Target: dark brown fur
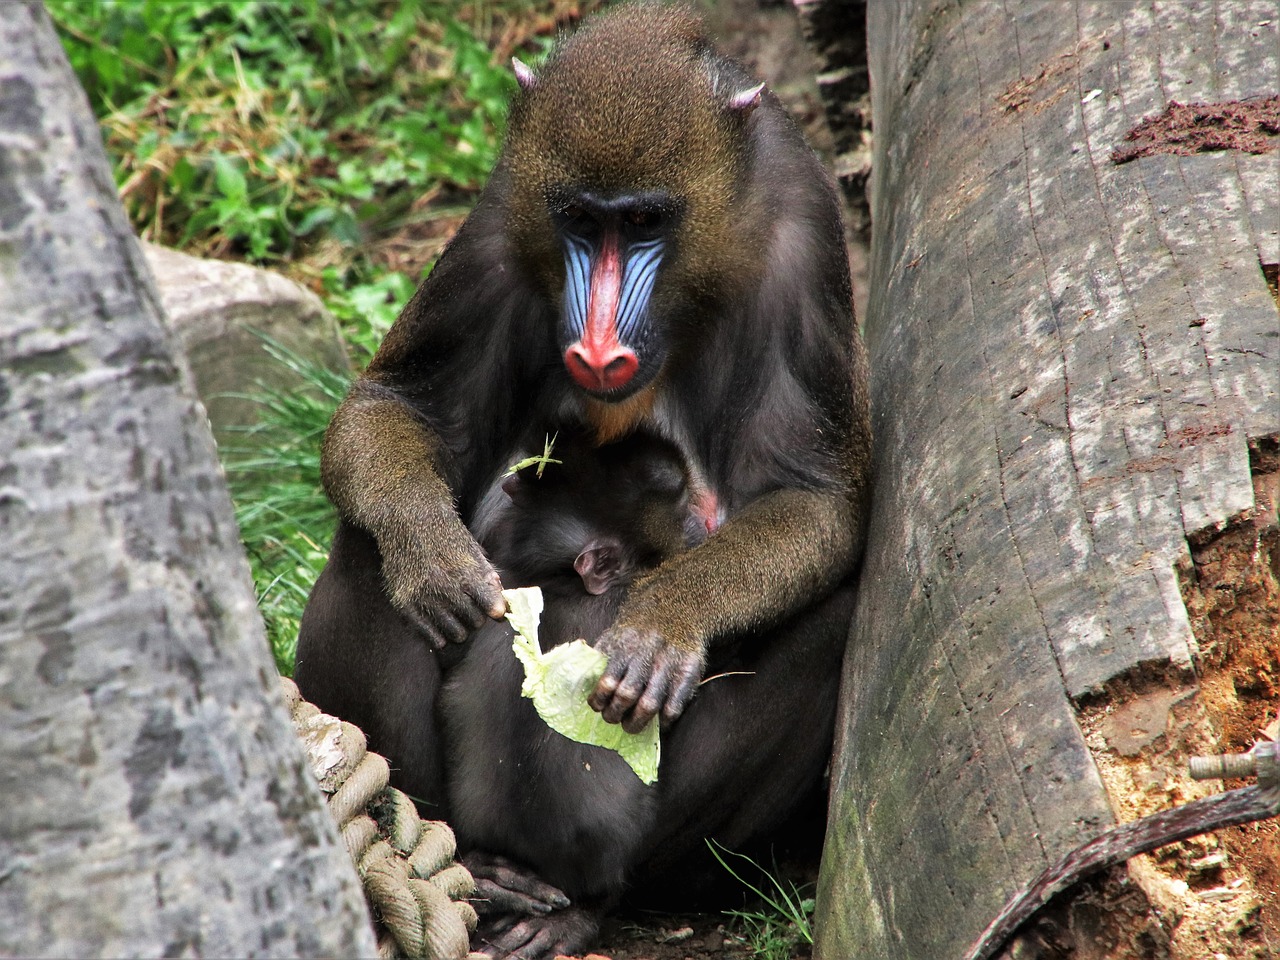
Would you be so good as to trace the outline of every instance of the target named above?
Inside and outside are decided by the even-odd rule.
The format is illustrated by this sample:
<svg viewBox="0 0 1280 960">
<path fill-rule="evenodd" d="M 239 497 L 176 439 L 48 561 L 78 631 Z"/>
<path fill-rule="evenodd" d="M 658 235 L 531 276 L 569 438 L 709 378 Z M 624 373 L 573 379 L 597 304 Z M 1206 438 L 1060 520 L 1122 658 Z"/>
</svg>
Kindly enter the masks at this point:
<svg viewBox="0 0 1280 960">
<path fill-rule="evenodd" d="M 778 644 L 728 643 L 716 654 L 716 670 L 736 674 L 715 679 L 676 726 L 665 732 L 660 782 L 646 787 L 614 752 L 572 742 L 550 731 L 520 692 L 524 673 L 512 650 L 512 631 L 506 624 L 488 623 L 465 645 L 452 649 L 438 708 L 448 750 L 446 769 L 451 820 L 464 858 L 481 880 L 483 895 L 502 905 L 512 892 L 543 881 L 567 895 L 574 908 L 526 918 L 530 905 L 489 909 L 479 937 L 513 951 L 540 937 L 554 953 L 574 954 L 589 947 L 602 912 L 614 904 L 630 883 L 659 879 L 709 835 L 738 846 L 803 798 L 795 786 L 813 783 L 825 762 L 848 594 L 847 587 Z M 554 455 L 565 463 L 548 466 L 541 480 L 528 467 L 517 484 L 495 486 L 481 511 L 476 533 L 508 585 L 541 586 L 546 604 L 539 636 L 544 650 L 580 637 L 592 640 L 610 625 L 631 582 L 707 535 L 690 521 L 690 484 L 677 451 L 652 437 L 635 436 L 596 451 L 579 438 L 557 443 Z M 794 708 L 782 690 L 803 677 L 809 735 L 798 745 L 783 712 Z M 606 564 L 609 578 L 584 590 L 583 555 Z M 718 792 L 726 782 L 738 786 L 729 797 Z"/>
<path fill-rule="evenodd" d="M 465 645 L 448 651 L 461 660 L 448 669 L 438 708 L 448 750 L 446 773 L 452 825 L 465 861 L 475 868 L 484 894 L 500 902 L 487 915 L 479 936 L 500 941 L 521 911 L 501 908 L 512 875 L 524 870 L 568 895 L 577 910 L 536 925 L 561 953 L 587 946 L 603 908 L 617 899 L 637 863 L 657 814 L 657 790 L 643 785 L 616 752 L 570 741 L 549 729 L 520 692 L 524 673 L 512 650 L 512 630 L 506 623 L 489 623 Z M 530 467 L 491 490 L 476 527 L 477 536 L 509 586 L 541 586 L 545 604 L 539 639 L 544 650 L 578 638 L 593 640 L 610 625 L 633 578 L 684 547 L 687 535 L 688 499 L 683 465 L 673 448 L 652 438 L 635 437 L 596 451 L 582 439 L 561 437 L 553 454 L 563 463 L 547 465 L 541 477 Z M 494 853 L 505 859 L 500 870 L 488 869 Z"/>
<path fill-rule="evenodd" d="M 838 207 L 830 180 L 771 93 L 753 109 L 727 109 L 727 99 L 755 83 L 740 67 L 711 53 L 696 19 L 678 8 L 639 4 L 605 14 L 566 42 L 514 105 L 505 152 L 482 198 L 339 409 L 324 441 L 323 477 L 342 519 L 328 566 L 317 584 L 300 632 L 297 680 L 310 700 L 365 727 L 374 747 L 393 757 L 396 779 L 429 808 L 446 803 L 434 710 L 441 676 L 433 647 L 463 640 L 501 607 L 497 573 L 467 528 L 513 449 L 540 449 L 544 434 L 565 423 L 614 437 L 642 428 L 674 442 L 719 529 L 700 546 L 671 556 L 637 581 L 597 644 L 611 663 L 591 702 L 609 720 L 635 729 L 660 716 L 668 724 L 656 817 L 634 856 L 645 873 L 714 834 L 731 843 L 774 822 L 819 774 L 827 755 L 840 652 L 852 603 L 847 582 L 862 551 L 869 487 L 870 439 L 865 360 L 855 326 Z M 629 397 L 590 397 L 570 381 L 562 363 L 560 300 L 565 281 L 546 191 L 581 190 L 596 195 L 659 189 L 682 204 L 649 302 L 639 376 Z M 730 661 L 753 675 L 715 680 L 690 699 L 705 671 Z"/>
</svg>

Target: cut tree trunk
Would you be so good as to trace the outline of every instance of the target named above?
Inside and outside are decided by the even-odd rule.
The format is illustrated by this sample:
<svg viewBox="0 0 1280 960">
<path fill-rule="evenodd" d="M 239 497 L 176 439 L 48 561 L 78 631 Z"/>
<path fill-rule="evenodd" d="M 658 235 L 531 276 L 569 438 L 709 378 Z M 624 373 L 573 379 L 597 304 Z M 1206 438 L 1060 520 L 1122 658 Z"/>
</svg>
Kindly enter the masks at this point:
<svg viewBox="0 0 1280 960">
<path fill-rule="evenodd" d="M 0 4 L 0 705 L 0 956 L 359 956 L 375 950 L 361 888 L 287 719 L 204 412 L 173 356 L 150 273 L 118 201 L 96 124 L 43 9 L 37 3 Z"/>
<path fill-rule="evenodd" d="M 1023 3 L 871 0 L 867 22 L 875 123 L 871 289 L 866 329 L 874 374 L 877 494 L 859 605 L 845 665 L 828 834 L 818 900 L 816 958 L 961 958 L 1007 901 L 1053 861 L 1107 828 L 1220 789 L 1187 779 L 1188 754 L 1247 748 L 1276 709 L 1280 683 L 1280 535 L 1274 507 L 1280 491 L 1280 314 L 1274 285 L 1280 256 L 1280 142 L 1274 117 L 1280 85 L 1280 15 L 1274 2 Z M 1280 947 L 1280 837 L 1273 822 L 1199 838 L 1132 861 L 1062 895 L 1023 936 L 1024 956 L 1123 957 L 1267 956 Z M 1167 115 L 1144 140 L 1125 135 L 1175 102 L 1208 106 Z M 1226 610 L 1249 608 L 1244 622 L 1228 624 Z"/>
</svg>

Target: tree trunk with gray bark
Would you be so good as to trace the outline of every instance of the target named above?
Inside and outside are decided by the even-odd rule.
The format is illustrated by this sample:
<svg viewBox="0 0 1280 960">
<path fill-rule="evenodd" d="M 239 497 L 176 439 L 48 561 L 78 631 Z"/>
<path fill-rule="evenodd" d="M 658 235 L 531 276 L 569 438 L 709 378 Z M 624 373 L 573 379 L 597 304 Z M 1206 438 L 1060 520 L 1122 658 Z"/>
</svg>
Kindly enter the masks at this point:
<svg viewBox="0 0 1280 960">
<path fill-rule="evenodd" d="M 1280 313 L 1274 284 L 1280 256 L 1280 138 L 1264 119 L 1280 89 L 1280 20 L 1274 2 L 1025 3 L 871 0 L 867 20 L 875 131 L 871 289 L 866 327 L 874 374 L 877 493 L 859 604 L 845 665 L 829 829 L 818 898 L 816 958 L 961 958 L 1007 901 L 1053 861 L 1108 828 L 1221 789 L 1187 779 L 1188 755 L 1247 747 L 1277 704 L 1280 544 L 1275 505 L 1280 496 Z M 1261 957 L 1280 946 L 1276 875 L 1280 828 L 1224 831 L 1135 859 L 1066 892 L 1024 934 L 1022 956 Z M 1257 612 L 1226 641 L 1222 618 L 1201 595 L 1249 586 Z M 1206 570 L 1236 549 L 1238 581 Z M 1179 120 L 1172 103 L 1203 104 Z M 1249 701 L 1259 675 L 1274 679 Z M 1162 118 L 1126 140 L 1144 119 Z"/>
<path fill-rule="evenodd" d="M 204 411 L 174 356 L 148 268 L 121 208 L 94 119 L 43 9 L 37 3 L 0 4 L 0 705 L 0 956 L 370 956 L 374 946 L 361 889 L 286 717 Z"/>
</svg>

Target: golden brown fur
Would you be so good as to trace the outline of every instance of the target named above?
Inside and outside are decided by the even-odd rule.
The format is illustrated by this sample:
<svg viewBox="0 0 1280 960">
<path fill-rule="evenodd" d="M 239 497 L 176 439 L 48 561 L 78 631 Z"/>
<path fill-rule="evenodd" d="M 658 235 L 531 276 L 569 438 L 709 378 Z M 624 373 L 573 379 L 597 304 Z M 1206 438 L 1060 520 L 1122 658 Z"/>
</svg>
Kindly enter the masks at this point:
<svg viewBox="0 0 1280 960">
<path fill-rule="evenodd" d="M 657 385 L 653 385 L 622 402 L 612 404 L 594 400 L 587 400 L 584 410 L 586 422 L 593 428 L 597 444 L 606 444 L 617 440 L 640 429 L 650 421 L 656 399 Z"/>
</svg>

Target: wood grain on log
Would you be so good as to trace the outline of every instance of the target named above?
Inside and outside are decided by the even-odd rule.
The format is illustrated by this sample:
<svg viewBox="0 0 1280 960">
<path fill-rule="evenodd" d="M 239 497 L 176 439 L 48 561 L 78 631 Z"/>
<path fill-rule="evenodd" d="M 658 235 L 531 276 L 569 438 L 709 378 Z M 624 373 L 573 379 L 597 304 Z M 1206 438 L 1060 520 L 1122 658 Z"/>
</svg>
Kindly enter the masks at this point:
<svg viewBox="0 0 1280 960">
<path fill-rule="evenodd" d="M 818 957 L 959 957 L 1012 895 L 1055 859 L 1113 824 L 1112 808 L 1077 723 L 1077 703 L 1141 667 L 1189 672 L 1197 652 L 1174 569 L 1189 562 L 1187 537 L 1222 525 L 1253 505 L 1247 441 L 1280 433 L 1280 317 L 1261 265 L 1280 263 L 1280 152 L 1148 156 L 1120 166 L 1109 159 L 1128 131 L 1170 102 L 1222 102 L 1272 94 L 1280 87 L 1275 3 L 956 3 L 939 0 L 872 0 L 868 20 L 876 134 L 872 210 L 875 227 L 867 334 L 876 378 L 877 496 L 858 612 L 846 661 L 830 823 L 818 904 Z"/>
</svg>

